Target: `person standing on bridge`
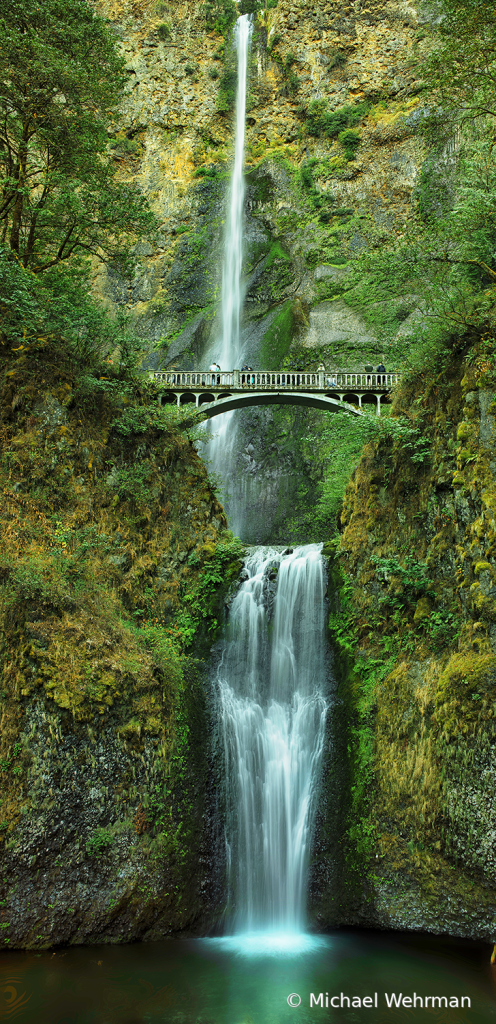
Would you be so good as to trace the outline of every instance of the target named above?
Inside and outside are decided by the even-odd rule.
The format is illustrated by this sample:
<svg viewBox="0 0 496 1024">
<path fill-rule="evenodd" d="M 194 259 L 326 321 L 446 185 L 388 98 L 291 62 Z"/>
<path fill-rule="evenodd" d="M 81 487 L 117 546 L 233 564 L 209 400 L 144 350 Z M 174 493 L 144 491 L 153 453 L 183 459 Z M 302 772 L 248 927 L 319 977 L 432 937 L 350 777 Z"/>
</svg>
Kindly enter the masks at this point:
<svg viewBox="0 0 496 1024">
<path fill-rule="evenodd" d="M 381 362 L 380 362 L 376 369 L 377 374 L 385 374 L 386 370 L 385 365 Z M 378 376 L 377 381 L 377 385 L 381 385 L 382 382 L 383 386 L 386 382 L 384 377 L 381 383 L 381 377 Z"/>
<path fill-rule="evenodd" d="M 212 362 L 209 368 L 209 369 L 212 373 L 212 374 L 211 382 L 214 386 L 216 382 L 216 374 L 218 367 L 217 363 L 216 362 Z"/>
</svg>

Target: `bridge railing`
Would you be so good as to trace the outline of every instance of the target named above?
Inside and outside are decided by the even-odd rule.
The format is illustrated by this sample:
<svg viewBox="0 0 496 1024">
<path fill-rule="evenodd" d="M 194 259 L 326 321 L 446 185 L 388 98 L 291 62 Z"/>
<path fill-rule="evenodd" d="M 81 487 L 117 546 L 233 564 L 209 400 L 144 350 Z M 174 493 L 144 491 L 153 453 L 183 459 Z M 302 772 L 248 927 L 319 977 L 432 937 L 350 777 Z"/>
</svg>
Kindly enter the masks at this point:
<svg viewBox="0 0 496 1024">
<path fill-rule="evenodd" d="M 169 386 L 173 389 L 182 388 L 204 389 L 221 388 L 229 389 L 248 388 L 262 389 L 269 388 L 305 389 L 327 391 L 334 388 L 344 390 L 390 389 L 400 380 L 400 374 L 395 372 L 371 372 L 339 371 L 335 373 L 320 372 L 266 371 L 247 371 L 234 370 L 225 372 L 203 371 L 158 371 L 150 373 L 151 379 Z"/>
</svg>

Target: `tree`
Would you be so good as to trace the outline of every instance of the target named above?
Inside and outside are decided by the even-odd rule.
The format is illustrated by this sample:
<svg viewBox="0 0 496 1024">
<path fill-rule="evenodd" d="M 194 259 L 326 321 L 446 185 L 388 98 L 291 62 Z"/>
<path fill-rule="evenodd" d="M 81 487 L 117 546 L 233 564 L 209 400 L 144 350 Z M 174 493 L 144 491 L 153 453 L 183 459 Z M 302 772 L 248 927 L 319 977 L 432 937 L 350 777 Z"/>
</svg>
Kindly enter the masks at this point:
<svg viewBox="0 0 496 1024">
<path fill-rule="evenodd" d="M 4 0 L 0 22 L 2 44 L 0 52 L 0 237 L 25 266 L 36 274 L 84 252 L 108 260 L 122 257 L 128 234 L 149 231 L 155 222 L 145 200 L 135 189 L 116 183 L 108 154 L 108 125 L 124 85 L 123 63 L 105 22 L 94 14 L 87 0 Z"/>
<path fill-rule="evenodd" d="M 237 12 L 234 0 L 205 0 L 204 5 L 204 14 L 207 31 L 214 31 L 222 35 L 227 38 L 237 18 Z"/>
<path fill-rule="evenodd" d="M 435 112 L 427 119 L 426 126 L 430 131 L 431 136 L 444 136 L 451 131 L 455 125 L 479 116 L 496 117 L 496 8 L 484 0 L 431 0 L 432 13 L 437 15 L 435 46 L 426 59 L 422 69 L 426 87 L 430 97 L 430 109 Z"/>
</svg>

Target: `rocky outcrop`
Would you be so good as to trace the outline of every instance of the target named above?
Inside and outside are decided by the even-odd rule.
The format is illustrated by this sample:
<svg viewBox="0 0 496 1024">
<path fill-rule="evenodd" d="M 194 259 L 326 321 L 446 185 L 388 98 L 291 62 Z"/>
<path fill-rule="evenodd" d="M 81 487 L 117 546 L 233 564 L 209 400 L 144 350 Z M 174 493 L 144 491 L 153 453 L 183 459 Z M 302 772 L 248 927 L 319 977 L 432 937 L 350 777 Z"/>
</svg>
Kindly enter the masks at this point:
<svg viewBox="0 0 496 1024">
<path fill-rule="evenodd" d="M 389 356 L 347 307 L 332 271 L 367 246 L 402 231 L 410 216 L 412 199 L 423 155 L 415 130 L 421 113 L 417 65 L 426 37 L 425 20 L 417 5 L 381 0 L 341 3 L 320 0 L 315 4 L 280 0 L 276 6 L 258 16 L 253 37 L 246 151 L 248 178 L 246 217 L 248 290 L 245 323 L 263 324 L 252 349 L 266 363 L 267 357 L 260 345 L 264 318 L 291 297 L 300 299 L 304 309 L 285 339 L 284 356 L 293 338 L 309 329 L 307 347 L 316 347 L 315 325 L 309 322 L 308 309 L 325 299 L 328 324 L 319 337 L 320 355 L 341 366 Z M 111 20 L 127 62 L 129 86 L 111 144 L 120 176 L 138 182 L 162 222 L 157 247 L 138 247 L 139 269 L 128 282 L 102 274 L 94 281 L 97 292 L 132 311 L 144 343 L 164 341 L 169 360 L 198 363 L 215 335 L 221 273 L 225 195 L 232 144 L 232 114 L 222 101 L 222 81 L 231 40 L 207 30 L 203 4 L 125 3 L 100 0 L 100 10 Z M 312 127 L 308 114 L 316 102 L 328 114 L 361 105 L 356 152 L 348 154 L 336 135 Z M 350 340 L 349 331 L 364 341 L 357 352 Z M 274 260 L 274 244 L 281 250 Z"/>
<path fill-rule="evenodd" d="M 224 615 L 224 595 L 240 571 L 239 547 L 226 532 L 225 516 L 209 484 L 205 468 L 177 419 L 158 407 L 157 393 L 136 379 L 115 376 L 110 365 L 99 375 L 79 371 L 63 350 L 44 350 L 42 362 L 27 348 L 2 376 L 1 558 L 0 563 L 1 736 L 0 741 L 1 793 L 0 834 L 2 944 L 12 948 L 42 948 L 57 944 L 129 941 L 208 929 L 222 911 L 223 848 L 216 849 L 217 765 L 211 742 L 210 690 L 204 661 Z"/>
<path fill-rule="evenodd" d="M 494 940 L 496 932 L 495 827 L 491 795 L 495 770 L 496 590 L 494 583 L 495 498 L 494 457 L 496 404 L 493 374 L 476 339 L 439 371 L 432 365 L 403 383 L 395 398 L 394 412 L 410 433 L 401 435 L 393 418 L 388 437 L 368 448 L 347 489 L 342 516 L 342 533 L 332 571 L 341 596 L 330 618 L 342 677 L 335 726 L 347 729 L 347 756 L 342 737 L 331 760 L 344 752 L 345 766 L 337 769 L 348 800 L 341 804 L 339 858 L 342 878 L 337 892 L 325 881 L 329 853 L 319 851 L 314 874 L 314 912 L 320 924 L 343 921 L 408 930 L 414 929 Z M 332 795 L 333 775 L 323 801 L 323 835 L 337 814 Z"/>
<path fill-rule="evenodd" d="M 252 42 L 246 136 L 245 273 L 246 293 L 242 326 L 245 359 L 256 368 L 317 367 L 322 361 L 330 371 L 384 361 L 392 369 L 407 345 L 415 296 L 396 305 L 398 336 L 388 344 L 350 290 L 349 260 L 369 247 L 401 234 L 410 219 L 424 153 L 416 132 L 422 109 L 417 63 L 428 41 L 428 27 L 418 5 L 373 0 L 363 3 L 320 0 L 316 3 L 281 1 L 256 17 Z M 192 369 L 220 357 L 215 345 L 222 335 L 220 304 L 226 199 L 233 150 L 233 60 L 231 36 L 207 30 L 204 4 L 99 1 L 99 8 L 111 21 L 127 63 L 130 84 L 110 142 L 120 177 L 139 183 L 161 221 L 155 245 L 137 245 L 138 268 L 130 280 L 102 271 L 95 279 L 95 291 L 108 303 L 125 307 L 131 314 L 143 346 L 144 366 Z M 307 455 L 298 416 L 239 414 L 230 478 L 254 448 L 245 481 L 232 499 L 222 494 L 235 529 L 239 529 L 235 506 L 246 499 L 250 504 L 248 542 L 295 541 L 304 536 L 296 530 L 285 536 L 283 523 L 312 503 L 322 466 L 306 467 Z M 348 150 L 328 117 L 350 118 L 355 141 Z M 291 451 L 281 459 L 273 445 L 278 437 Z M 311 429 L 318 434 L 322 417 Z"/>
</svg>

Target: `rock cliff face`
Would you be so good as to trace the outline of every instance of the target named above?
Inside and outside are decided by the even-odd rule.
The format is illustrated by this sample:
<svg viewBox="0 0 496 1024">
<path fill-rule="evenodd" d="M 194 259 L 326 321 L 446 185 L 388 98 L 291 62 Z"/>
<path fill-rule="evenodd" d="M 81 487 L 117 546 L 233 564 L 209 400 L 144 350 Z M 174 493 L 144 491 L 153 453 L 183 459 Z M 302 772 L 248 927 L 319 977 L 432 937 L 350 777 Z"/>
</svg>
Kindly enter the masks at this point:
<svg viewBox="0 0 496 1024">
<path fill-rule="evenodd" d="M 314 878 L 314 913 L 321 922 L 345 920 L 382 926 L 494 939 L 496 932 L 495 833 L 492 792 L 495 772 L 496 590 L 494 583 L 496 406 L 493 377 L 480 349 L 467 347 L 445 360 L 442 373 L 432 367 L 401 388 L 395 399 L 395 415 L 407 414 L 417 430 L 406 440 L 388 438 L 368 449 L 346 492 L 334 580 L 342 589 L 331 618 L 341 675 L 340 701 L 335 722 L 337 737 L 323 808 L 323 825 Z M 327 872 L 334 841 L 334 871 L 341 871 L 341 899 Z M 331 833 L 337 817 L 347 830 L 345 840 L 337 844 Z M 335 787 L 342 804 L 336 806 Z"/>
<path fill-rule="evenodd" d="M 208 678 L 203 661 L 223 615 L 223 595 L 240 571 L 239 549 L 226 532 L 225 516 L 212 491 L 205 468 L 181 427 L 158 408 L 157 396 L 139 384 L 113 377 L 110 366 L 104 377 L 78 377 L 63 351 L 53 354 L 46 345 L 41 358 L 33 345 L 2 373 L 2 552 L 0 562 L 0 642 L 2 665 L 0 762 L 2 783 L 0 829 L 2 943 L 15 947 L 43 948 L 53 944 L 128 940 L 208 929 L 222 911 L 222 854 L 215 849 L 215 758 L 212 753 Z"/>
<path fill-rule="evenodd" d="M 206 931 L 222 914 L 222 857 L 215 847 L 217 763 L 206 740 L 211 731 L 203 658 L 222 616 L 225 591 L 239 570 L 239 554 L 201 462 L 185 434 L 142 386 L 76 381 L 70 365 L 46 363 L 43 374 L 22 355 L 2 385 L 4 549 L 0 566 L 0 606 L 4 669 L 1 742 L 2 940 L 14 947 L 41 947 L 60 942 L 124 941 Z M 481 351 L 466 343 L 440 368 L 404 385 L 395 398 L 395 413 L 411 418 L 410 437 L 389 433 L 368 449 L 345 495 L 340 546 L 330 545 L 331 618 L 340 688 L 333 716 L 312 872 L 311 913 L 316 927 L 359 924 L 496 939 L 494 776 L 496 646 L 496 391 Z M 245 342 L 248 358 L 260 366 L 358 367 L 382 359 L 392 368 L 415 322 L 415 297 L 406 297 L 396 310 L 396 339 L 389 348 L 379 341 L 348 283 L 349 257 L 402 231 L 411 214 L 424 156 L 414 130 L 421 114 L 416 66 L 430 29 L 422 5 L 380 0 L 279 2 L 257 21 L 253 40 L 247 133 Z M 95 290 L 105 302 L 132 312 L 147 366 L 200 366 L 217 337 L 225 207 L 232 143 L 229 42 L 206 28 L 203 4 L 98 0 L 98 8 L 111 20 L 127 62 L 130 88 L 110 142 L 120 176 L 140 183 L 162 223 L 156 245 L 137 243 L 138 269 L 129 281 L 112 271 L 95 273 Z M 318 432 L 318 414 L 245 412 L 235 462 L 244 469 L 246 507 L 256 541 L 288 542 L 288 515 L 311 498 L 323 468 L 310 459 L 302 435 Z M 199 659 L 179 654 L 178 636 L 193 639 Z"/>
<path fill-rule="evenodd" d="M 334 366 L 357 362 L 384 355 L 362 321 L 342 301 L 343 275 L 334 269 L 368 244 L 402 230 L 410 215 L 412 195 L 424 155 L 413 132 L 419 116 L 417 61 L 427 35 L 419 5 L 383 0 L 309 3 L 283 0 L 257 19 L 252 46 L 246 156 L 249 186 L 247 192 L 247 321 L 259 324 L 291 297 L 297 314 L 275 356 L 282 359 L 296 333 L 310 351 L 321 348 Z M 122 3 L 102 2 L 98 7 L 112 22 L 128 64 L 129 90 L 111 144 L 122 175 L 140 183 L 163 224 L 157 249 L 138 250 L 141 266 L 132 282 L 101 278 L 97 285 L 107 297 L 133 311 L 140 334 L 149 341 L 170 340 L 169 359 L 201 358 L 215 333 L 219 294 L 225 195 L 232 144 L 232 116 L 222 88 L 231 41 L 206 30 L 204 4 Z M 352 107 L 361 109 L 355 153 L 307 117 L 313 105 L 318 104 L 317 117 Z"/>
<path fill-rule="evenodd" d="M 408 296 L 396 308 L 398 336 L 392 346 L 379 339 L 349 291 L 347 263 L 351 256 L 402 231 L 410 216 L 424 155 L 414 132 L 420 113 L 417 62 L 429 32 L 420 5 L 391 2 L 279 2 L 257 17 L 252 42 L 246 140 L 245 267 L 246 302 L 242 327 L 246 359 L 255 367 L 276 368 L 285 363 L 294 367 L 361 368 L 370 361 L 393 367 L 403 349 L 416 299 Z M 226 199 L 233 144 L 233 59 L 231 38 L 208 30 L 202 3 L 105 3 L 98 6 L 112 22 L 127 62 L 130 87 L 111 142 L 121 176 L 140 183 L 162 223 L 156 247 L 136 247 L 140 265 L 132 281 L 101 273 L 94 286 L 107 302 L 125 306 L 132 314 L 146 354 L 144 366 L 199 367 L 218 355 L 220 293 Z M 285 538 L 282 523 L 301 502 L 302 493 L 311 504 L 322 466 L 306 469 L 298 421 L 270 412 L 263 415 L 238 413 L 234 468 L 249 460 L 250 526 L 242 537 L 249 542 L 298 540 L 298 533 Z M 293 452 L 282 460 L 263 442 L 267 430 Z M 247 494 L 244 484 L 233 502 L 239 504 Z M 348 126 L 348 144 L 337 137 Z"/>
</svg>

